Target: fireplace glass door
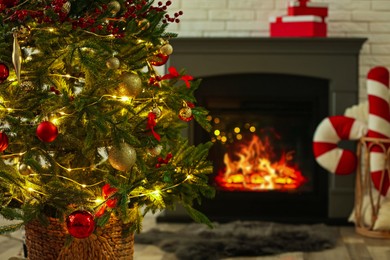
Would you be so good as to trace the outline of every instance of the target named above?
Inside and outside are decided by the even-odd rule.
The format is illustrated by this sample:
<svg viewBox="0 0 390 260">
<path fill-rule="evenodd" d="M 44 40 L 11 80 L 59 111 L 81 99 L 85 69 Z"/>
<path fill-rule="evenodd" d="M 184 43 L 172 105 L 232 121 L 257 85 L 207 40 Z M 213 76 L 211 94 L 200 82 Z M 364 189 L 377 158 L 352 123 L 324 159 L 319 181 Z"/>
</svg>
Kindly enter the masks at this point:
<svg viewBox="0 0 390 260">
<path fill-rule="evenodd" d="M 210 112 L 209 120 L 212 126 L 211 132 L 207 132 L 198 127 L 194 127 L 194 143 L 209 141 L 214 143 L 209 156 L 213 163 L 214 172 L 209 181 L 217 190 L 216 198 L 202 204 L 199 208 L 214 220 L 251 219 L 265 219 L 298 220 L 304 218 L 321 218 L 327 215 L 327 174 L 316 164 L 312 152 L 312 139 L 315 128 L 328 112 L 328 81 L 324 79 L 290 75 L 272 74 L 240 74 L 236 75 L 224 75 L 204 78 L 196 93 L 200 105 L 206 107 Z"/>
</svg>

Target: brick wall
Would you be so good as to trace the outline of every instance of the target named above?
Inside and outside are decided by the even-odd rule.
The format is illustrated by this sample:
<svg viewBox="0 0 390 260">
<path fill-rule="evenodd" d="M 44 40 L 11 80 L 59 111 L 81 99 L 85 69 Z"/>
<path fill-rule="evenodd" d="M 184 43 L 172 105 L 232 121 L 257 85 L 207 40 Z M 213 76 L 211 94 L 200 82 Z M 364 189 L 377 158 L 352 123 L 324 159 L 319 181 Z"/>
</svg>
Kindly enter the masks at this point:
<svg viewBox="0 0 390 260">
<path fill-rule="evenodd" d="M 269 37 L 269 17 L 282 15 L 286 14 L 286 7 L 288 0 L 172 0 L 171 13 L 182 9 L 184 13 L 179 24 L 173 24 L 169 27 L 169 31 L 176 32 L 182 37 Z M 390 0 L 312 0 L 312 2 L 324 2 L 329 4 L 328 29 L 328 36 L 333 37 L 363 37 L 368 38 L 361 51 L 360 66 L 359 72 L 360 76 L 360 101 L 366 100 L 366 74 L 371 67 L 381 65 L 390 69 Z"/>
</svg>

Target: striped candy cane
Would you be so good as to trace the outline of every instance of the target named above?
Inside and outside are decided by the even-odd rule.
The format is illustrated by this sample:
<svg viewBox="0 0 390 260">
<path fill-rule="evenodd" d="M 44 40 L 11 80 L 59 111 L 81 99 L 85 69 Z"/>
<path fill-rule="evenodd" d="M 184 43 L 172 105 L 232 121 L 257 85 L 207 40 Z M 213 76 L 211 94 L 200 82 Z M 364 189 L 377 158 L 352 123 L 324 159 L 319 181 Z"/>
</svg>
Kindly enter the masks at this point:
<svg viewBox="0 0 390 260">
<path fill-rule="evenodd" d="M 368 130 L 367 137 L 380 138 L 390 138 L 390 117 L 389 94 L 389 71 L 384 67 L 378 66 L 380 67 L 375 67 L 370 70 L 367 76 L 367 87 L 369 107 L 368 124 Z M 381 147 L 374 145 L 370 150 L 370 167 L 371 176 L 374 186 L 382 195 L 386 196 L 388 192 L 390 184 L 385 162 L 386 160 L 386 152 Z M 380 185 L 382 178 L 382 174 L 386 174 L 384 176 L 382 187 Z M 388 146 L 384 147 L 388 149 Z"/>
<path fill-rule="evenodd" d="M 319 165 L 320 165 L 327 170 L 332 173 L 340 175 L 350 174 L 356 170 L 357 162 L 357 157 L 354 152 L 344 149 L 339 148 L 338 144 L 340 140 L 356 140 L 366 135 L 367 131 L 367 125 L 353 118 L 344 116 L 331 116 L 322 120 L 320 124 L 316 128 L 313 139 L 313 150 L 315 158 Z"/>
</svg>

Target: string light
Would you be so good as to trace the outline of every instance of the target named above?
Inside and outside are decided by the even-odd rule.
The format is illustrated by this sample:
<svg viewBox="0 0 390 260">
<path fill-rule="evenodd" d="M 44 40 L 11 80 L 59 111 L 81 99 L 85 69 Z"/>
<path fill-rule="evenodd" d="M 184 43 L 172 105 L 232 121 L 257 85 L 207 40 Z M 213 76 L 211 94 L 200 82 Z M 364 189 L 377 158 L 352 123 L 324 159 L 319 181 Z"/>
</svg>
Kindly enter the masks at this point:
<svg viewBox="0 0 390 260">
<path fill-rule="evenodd" d="M 31 174 L 28 176 L 42 176 L 55 177 L 63 179 L 74 183 L 79 186 L 83 188 L 87 188 L 92 187 L 99 185 L 103 183 L 103 181 L 101 181 L 91 184 L 83 184 L 76 181 L 72 179 L 61 175 L 47 174 Z"/>
<path fill-rule="evenodd" d="M 93 201 L 98 205 L 102 204 L 105 200 L 101 197 L 98 197 Z"/>
</svg>

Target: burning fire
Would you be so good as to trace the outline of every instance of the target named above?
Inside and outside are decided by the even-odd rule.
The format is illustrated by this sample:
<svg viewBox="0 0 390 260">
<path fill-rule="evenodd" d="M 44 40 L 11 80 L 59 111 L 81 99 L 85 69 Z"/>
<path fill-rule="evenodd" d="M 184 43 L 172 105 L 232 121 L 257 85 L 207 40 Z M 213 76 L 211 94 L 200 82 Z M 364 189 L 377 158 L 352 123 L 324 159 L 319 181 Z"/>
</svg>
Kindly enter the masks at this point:
<svg viewBox="0 0 390 260">
<path fill-rule="evenodd" d="M 239 149 L 234 153 L 235 160 L 231 159 L 228 153 L 225 153 L 224 158 L 225 169 L 221 169 L 215 179 L 218 186 L 226 190 L 249 191 L 276 190 L 291 190 L 296 189 L 306 182 L 307 180 L 296 167 L 290 166 L 293 156 L 294 151 L 286 152 L 281 152 L 281 156 L 276 156 L 269 139 L 261 140 L 257 135 L 253 134 L 251 140 L 246 144 L 241 142 Z M 280 158 L 272 159 L 276 157 Z"/>
</svg>

